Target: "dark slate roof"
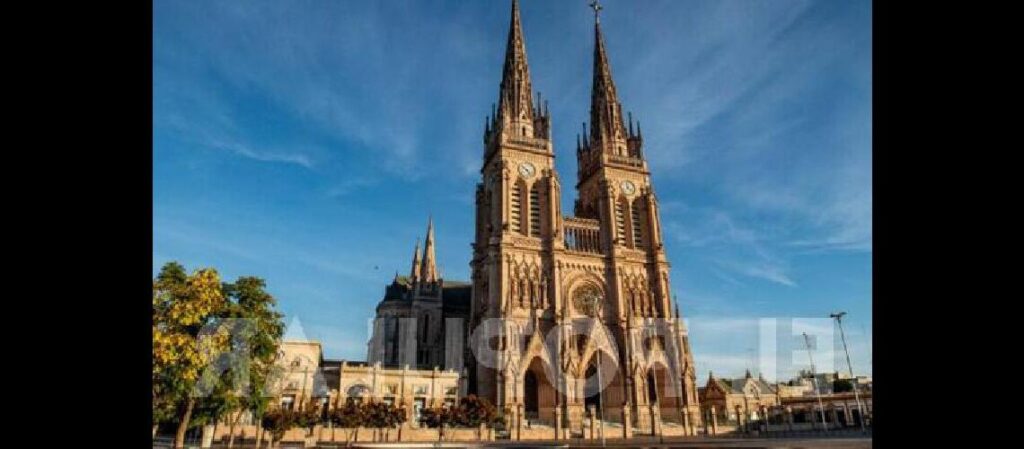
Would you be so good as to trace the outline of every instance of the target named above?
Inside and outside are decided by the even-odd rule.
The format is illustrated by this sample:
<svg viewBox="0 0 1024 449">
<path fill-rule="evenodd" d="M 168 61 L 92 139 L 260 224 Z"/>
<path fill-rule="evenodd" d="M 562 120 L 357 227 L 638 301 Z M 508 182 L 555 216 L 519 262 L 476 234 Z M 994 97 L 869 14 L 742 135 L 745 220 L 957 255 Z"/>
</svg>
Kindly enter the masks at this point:
<svg viewBox="0 0 1024 449">
<path fill-rule="evenodd" d="M 447 317 L 455 315 L 464 315 L 468 317 L 472 292 L 472 285 L 467 283 L 460 282 L 459 285 L 451 286 L 446 281 L 443 292 L 443 296 L 442 313 Z"/>
</svg>

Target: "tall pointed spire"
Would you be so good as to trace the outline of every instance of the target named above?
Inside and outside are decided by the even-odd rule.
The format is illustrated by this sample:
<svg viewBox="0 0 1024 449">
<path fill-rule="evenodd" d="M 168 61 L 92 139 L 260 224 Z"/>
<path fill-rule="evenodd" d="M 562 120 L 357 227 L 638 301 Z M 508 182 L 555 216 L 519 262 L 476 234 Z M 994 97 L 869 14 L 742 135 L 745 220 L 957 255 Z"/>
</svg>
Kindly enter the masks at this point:
<svg viewBox="0 0 1024 449">
<path fill-rule="evenodd" d="M 627 136 L 620 105 L 611 72 L 610 65 L 605 47 L 599 19 L 599 13 L 602 8 L 598 2 L 594 1 L 590 6 L 595 9 L 595 41 L 592 90 L 590 140 L 594 146 L 601 146 L 604 151 L 609 151 L 617 154 L 624 149 Z"/>
<path fill-rule="evenodd" d="M 525 127 L 528 135 L 532 136 L 534 114 L 532 96 L 532 89 L 527 60 L 524 37 L 521 24 L 518 0 L 513 0 L 511 18 L 502 77 L 500 88 L 497 122 L 507 126 L 515 125 L 512 129 L 521 131 Z"/>
<path fill-rule="evenodd" d="M 410 276 L 410 281 L 414 282 L 418 280 L 421 261 L 420 250 L 420 242 L 419 238 L 417 238 L 415 247 Z M 397 272 L 396 275 L 397 278 Z"/>
<path fill-rule="evenodd" d="M 420 280 L 423 282 L 436 282 L 438 277 L 435 252 L 434 247 L 434 234 L 432 222 L 432 216 L 428 221 L 428 226 L 426 239 L 423 252 L 423 257 L 420 270 Z"/>
</svg>

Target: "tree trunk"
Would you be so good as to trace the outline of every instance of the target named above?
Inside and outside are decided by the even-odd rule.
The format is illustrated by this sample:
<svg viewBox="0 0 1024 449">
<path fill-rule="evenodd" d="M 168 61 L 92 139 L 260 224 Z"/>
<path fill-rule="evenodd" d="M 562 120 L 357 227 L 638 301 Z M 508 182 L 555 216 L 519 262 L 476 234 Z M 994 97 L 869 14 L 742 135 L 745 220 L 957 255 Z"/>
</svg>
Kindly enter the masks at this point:
<svg viewBox="0 0 1024 449">
<path fill-rule="evenodd" d="M 235 418 L 231 422 L 229 426 L 229 434 L 228 449 L 232 449 L 235 436 L 234 433 L 238 421 L 239 421 L 242 414 L 241 410 L 237 412 Z"/>
<path fill-rule="evenodd" d="M 176 434 L 173 447 L 176 449 L 184 449 L 184 444 L 185 434 L 194 408 L 195 402 L 195 398 L 189 398 L 187 404 L 185 411 L 180 421 Z"/>
<path fill-rule="evenodd" d="M 262 424 L 262 419 L 258 419 L 257 422 L 256 436 L 256 440 L 255 449 L 259 449 L 262 442 L 263 433 Z"/>
</svg>

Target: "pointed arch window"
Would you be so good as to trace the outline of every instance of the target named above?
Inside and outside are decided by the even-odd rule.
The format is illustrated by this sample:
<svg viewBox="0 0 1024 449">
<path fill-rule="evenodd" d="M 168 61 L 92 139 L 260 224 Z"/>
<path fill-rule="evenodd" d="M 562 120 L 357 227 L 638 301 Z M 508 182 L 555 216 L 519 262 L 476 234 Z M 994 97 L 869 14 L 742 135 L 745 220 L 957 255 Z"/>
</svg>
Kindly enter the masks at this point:
<svg viewBox="0 0 1024 449">
<path fill-rule="evenodd" d="M 511 192 L 510 213 L 511 228 L 514 233 L 523 234 L 522 211 L 522 199 L 523 195 L 522 190 L 522 183 L 520 182 L 514 185 Z"/>
<path fill-rule="evenodd" d="M 624 198 L 620 198 L 620 200 L 616 202 L 615 213 L 615 221 L 617 241 L 625 244 L 626 240 L 625 219 L 627 204 L 626 200 Z"/>
<path fill-rule="evenodd" d="M 540 237 L 541 233 L 541 219 L 540 186 L 540 182 L 535 182 L 530 190 L 529 197 L 530 218 L 529 223 L 529 235 L 533 237 Z"/>
<path fill-rule="evenodd" d="M 643 246 L 643 239 L 642 212 L 642 205 L 639 200 L 635 200 L 631 209 L 631 221 L 633 236 L 633 241 L 634 247 L 639 248 Z"/>
</svg>

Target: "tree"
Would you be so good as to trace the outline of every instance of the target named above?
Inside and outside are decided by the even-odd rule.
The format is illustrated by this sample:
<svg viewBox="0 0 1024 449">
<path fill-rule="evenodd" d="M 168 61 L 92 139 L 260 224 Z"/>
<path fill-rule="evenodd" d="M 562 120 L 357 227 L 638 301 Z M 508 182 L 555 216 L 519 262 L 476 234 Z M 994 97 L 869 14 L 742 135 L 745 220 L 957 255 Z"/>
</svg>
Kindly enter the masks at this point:
<svg viewBox="0 0 1024 449">
<path fill-rule="evenodd" d="M 346 446 L 350 445 L 355 437 L 357 439 L 359 427 L 365 425 L 365 418 L 364 407 L 354 402 L 350 401 L 343 407 L 334 409 L 329 416 L 330 420 L 334 426 L 344 429 L 346 440 Z"/>
<path fill-rule="evenodd" d="M 363 413 L 364 423 L 367 427 L 371 427 L 379 429 L 390 429 L 400 425 L 406 421 L 407 417 L 407 413 L 404 407 L 400 407 L 382 402 L 372 402 L 363 405 Z"/>
<path fill-rule="evenodd" d="M 174 448 L 183 448 L 184 436 L 196 404 L 196 396 L 193 392 L 202 373 L 216 355 L 227 347 L 227 333 L 219 332 L 204 338 L 198 338 L 200 331 L 222 311 L 226 303 L 221 287 L 218 273 L 212 269 L 201 269 L 187 276 L 183 266 L 175 262 L 170 262 L 163 267 L 154 282 L 153 295 L 153 381 L 154 405 L 162 410 L 174 408 L 179 421 L 174 443 Z"/>
<path fill-rule="evenodd" d="M 292 428 L 297 426 L 298 422 L 298 414 L 290 410 L 278 408 L 267 412 L 262 416 L 261 421 L 262 427 L 270 433 L 271 437 L 270 446 L 272 447 L 278 443 L 283 437 L 286 432 Z"/>
<path fill-rule="evenodd" d="M 223 284 L 223 291 L 229 302 L 223 318 L 231 319 L 234 325 L 228 364 L 229 373 L 225 378 L 230 385 L 222 399 L 225 403 L 222 411 L 229 420 L 229 437 L 228 448 L 233 448 L 234 430 L 244 411 L 249 410 L 254 416 L 261 417 L 268 404 L 267 386 L 277 374 L 274 362 L 280 339 L 284 332 L 283 316 L 274 309 L 277 300 L 265 290 L 265 281 L 255 277 L 240 277 L 233 284 Z"/>
<path fill-rule="evenodd" d="M 461 399 L 457 406 L 434 409 L 426 409 L 421 412 L 420 424 L 432 428 L 440 428 L 439 438 L 443 438 L 445 427 L 471 427 L 479 430 L 482 424 L 492 428 L 504 422 L 504 418 L 497 413 L 497 409 L 485 399 L 471 394 Z"/>
<path fill-rule="evenodd" d="M 274 310 L 276 301 L 265 289 L 265 281 L 255 277 L 240 277 L 233 283 L 221 283 L 216 271 L 211 269 L 198 270 L 190 277 L 179 263 L 171 262 L 164 266 L 154 282 L 153 323 L 153 389 L 154 427 L 161 420 L 178 419 L 178 430 L 175 440 L 175 448 L 183 447 L 185 431 L 193 419 L 220 421 L 227 417 L 230 427 L 229 447 L 233 447 L 235 426 L 246 409 L 259 419 L 269 404 L 269 387 L 279 370 L 274 362 L 284 327 L 281 314 Z"/>
</svg>

